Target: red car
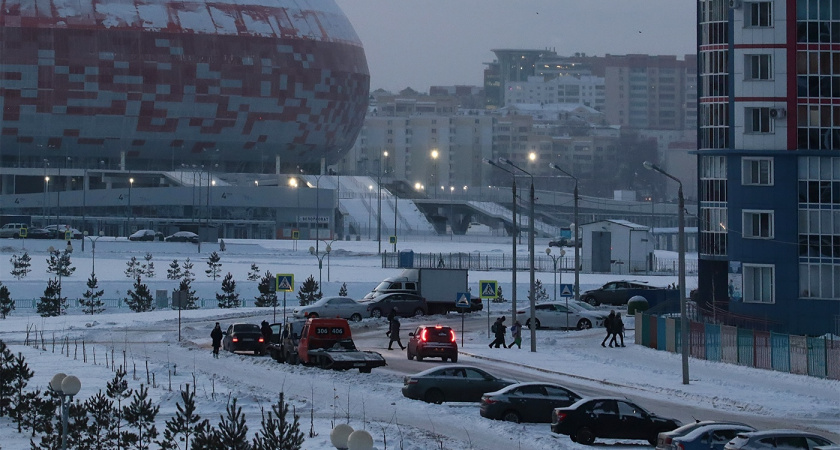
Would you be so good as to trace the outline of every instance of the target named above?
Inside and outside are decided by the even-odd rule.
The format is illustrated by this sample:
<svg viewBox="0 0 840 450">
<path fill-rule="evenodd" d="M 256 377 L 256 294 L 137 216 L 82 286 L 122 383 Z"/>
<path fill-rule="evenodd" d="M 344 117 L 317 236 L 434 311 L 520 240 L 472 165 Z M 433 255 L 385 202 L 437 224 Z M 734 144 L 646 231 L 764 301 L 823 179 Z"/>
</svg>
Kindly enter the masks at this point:
<svg viewBox="0 0 840 450">
<path fill-rule="evenodd" d="M 457 363 L 458 357 L 458 347 L 455 332 L 450 327 L 438 325 L 434 326 L 420 325 L 413 333 L 409 333 L 410 338 L 407 348 L 407 359 L 412 360 L 415 356 L 418 361 L 422 361 L 424 357 L 440 357 L 444 362 L 450 360 Z"/>
</svg>

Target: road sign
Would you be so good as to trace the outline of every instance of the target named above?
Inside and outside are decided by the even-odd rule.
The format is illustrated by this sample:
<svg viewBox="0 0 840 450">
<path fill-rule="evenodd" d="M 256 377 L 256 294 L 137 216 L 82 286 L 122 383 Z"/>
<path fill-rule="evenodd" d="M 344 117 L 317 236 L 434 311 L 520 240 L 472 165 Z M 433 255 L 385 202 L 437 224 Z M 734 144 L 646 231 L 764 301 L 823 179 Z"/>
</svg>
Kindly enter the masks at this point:
<svg viewBox="0 0 840 450">
<path fill-rule="evenodd" d="M 470 293 L 468 292 L 459 292 L 456 296 L 456 305 L 455 303 L 456 308 L 470 308 L 471 304 Z"/>
<path fill-rule="evenodd" d="M 493 299 L 497 297 L 498 287 L 498 282 L 494 280 L 480 280 L 480 299 Z"/>
<path fill-rule="evenodd" d="M 26 238 L 28 233 L 28 228 L 26 227 L 21 227 L 19 231 L 19 236 L 22 238 Z"/>
<path fill-rule="evenodd" d="M 65 236 L 65 240 L 69 241 L 70 240 L 73 238 L 73 231 L 68 229 L 69 230 L 66 230 L 64 234 Z"/>
<path fill-rule="evenodd" d="M 293 230 L 292 233 L 292 239 L 295 240 L 299 240 L 300 234 L 301 233 L 297 230 Z"/>
<path fill-rule="evenodd" d="M 389 238 L 389 244 L 396 244 L 397 242 L 397 236 L 393 235 L 390 235 Z"/>
<path fill-rule="evenodd" d="M 294 292 L 294 274 L 276 274 L 276 292 Z"/>
<path fill-rule="evenodd" d="M 563 297 L 573 297 L 574 295 L 574 289 L 572 284 L 560 284 L 560 296 Z"/>
</svg>

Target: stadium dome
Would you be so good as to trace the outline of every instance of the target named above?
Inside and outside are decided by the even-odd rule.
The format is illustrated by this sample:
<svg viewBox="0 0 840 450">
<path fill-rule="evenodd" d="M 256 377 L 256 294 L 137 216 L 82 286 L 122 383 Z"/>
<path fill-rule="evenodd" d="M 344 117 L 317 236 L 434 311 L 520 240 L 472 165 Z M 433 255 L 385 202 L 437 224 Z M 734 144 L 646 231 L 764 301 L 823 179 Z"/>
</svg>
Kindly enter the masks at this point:
<svg viewBox="0 0 840 450">
<path fill-rule="evenodd" d="M 369 74 L 363 47 L 350 22 L 333 0 L 4 0 L 0 14 L 0 152 L 5 166 L 38 167 L 45 158 L 72 158 L 74 167 L 93 167 L 103 164 L 138 170 L 169 170 L 184 165 L 210 163 L 222 170 L 241 172 L 272 172 L 279 166 L 292 168 L 322 160 L 333 162 L 352 146 L 362 126 L 369 95 Z"/>
</svg>

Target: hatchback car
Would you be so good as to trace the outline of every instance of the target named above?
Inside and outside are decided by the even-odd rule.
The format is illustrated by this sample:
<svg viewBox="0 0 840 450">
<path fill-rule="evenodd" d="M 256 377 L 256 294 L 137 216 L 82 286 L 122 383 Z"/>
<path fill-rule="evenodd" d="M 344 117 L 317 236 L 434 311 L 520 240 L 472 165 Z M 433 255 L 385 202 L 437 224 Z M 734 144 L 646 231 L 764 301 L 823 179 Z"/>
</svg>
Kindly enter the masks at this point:
<svg viewBox="0 0 840 450">
<path fill-rule="evenodd" d="M 224 350 L 232 352 L 243 351 L 251 351 L 256 355 L 264 354 L 266 350 L 266 343 L 259 326 L 255 324 L 236 323 L 229 326 L 227 331 L 223 332 L 223 338 L 222 345 Z"/>
<path fill-rule="evenodd" d="M 293 311 L 293 317 L 297 318 L 338 317 L 347 319 L 358 322 L 362 320 L 363 316 L 368 315 L 367 310 L 367 305 L 362 304 L 351 298 L 338 296 L 336 297 L 325 297 L 309 305 L 295 308 Z"/>
<path fill-rule="evenodd" d="M 585 303 L 571 300 L 567 301 L 547 302 L 535 305 L 535 319 L 536 327 L 567 328 L 588 329 L 594 327 L 603 327 L 608 314 L 604 311 L 598 310 Z M 523 308 L 517 312 L 516 319 L 530 329 L 530 308 Z"/>
<path fill-rule="evenodd" d="M 163 234 L 150 229 L 141 229 L 132 234 L 127 238 L 131 241 L 148 241 L 163 240 L 164 238 Z"/>
<path fill-rule="evenodd" d="M 199 239 L 197 234 L 187 231 L 180 231 L 164 238 L 165 242 L 185 242 L 198 243 Z"/>
<path fill-rule="evenodd" d="M 414 332 L 409 333 L 409 339 L 407 347 L 407 359 L 412 360 L 415 356 L 419 362 L 428 357 L 440 357 L 444 361 L 450 360 L 457 363 L 458 357 L 458 347 L 455 332 L 450 327 L 437 325 L 433 326 L 422 325 L 417 327 Z"/>
<path fill-rule="evenodd" d="M 515 381 L 500 378 L 476 367 L 457 365 L 448 365 L 440 367 L 436 367 L 405 377 L 402 392 L 405 397 L 437 404 L 445 402 L 477 402 L 485 392 L 495 391 L 504 387 L 515 383 Z"/>
<path fill-rule="evenodd" d="M 586 445 L 592 445 L 596 438 L 621 439 L 632 439 L 647 440 L 652 446 L 657 444 L 659 433 L 671 431 L 682 425 L 678 420 L 660 417 L 645 410 L 634 403 L 622 398 L 586 398 L 566 407 L 555 408 L 551 415 L 551 430 L 555 433 L 568 435 L 572 441 Z"/>
<path fill-rule="evenodd" d="M 514 384 L 493 392 L 486 393 L 481 397 L 480 412 L 481 417 L 518 423 L 524 422 L 535 423 L 547 423 L 551 421 L 553 408 L 570 405 L 581 399 L 581 396 L 566 388 L 556 384 L 531 382 Z"/>
<path fill-rule="evenodd" d="M 753 427 L 742 423 L 713 421 L 700 421 L 687 424 L 668 432 L 659 433 L 656 446 L 656 450 L 722 450 L 725 445 L 739 433 L 755 431 Z"/>
<path fill-rule="evenodd" d="M 835 445 L 831 441 L 817 434 L 797 430 L 779 429 L 773 429 L 739 434 L 724 446 L 724 450 L 772 450 L 784 448 L 786 450 L 815 450 L 816 447 L 821 447 Z"/>
<path fill-rule="evenodd" d="M 424 298 L 417 295 L 404 293 L 391 293 L 381 295 L 369 300 L 363 300 L 359 303 L 366 305 L 366 311 L 370 317 L 378 318 L 387 315 L 396 308 L 396 315 L 406 317 L 427 315 L 428 307 Z"/>
<path fill-rule="evenodd" d="M 636 281 L 622 280 L 606 283 L 602 287 L 595 289 L 586 291 L 580 294 L 581 300 L 594 306 L 598 306 L 603 304 L 619 306 L 626 305 L 630 298 L 637 295 L 645 296 L 645 291 L 660 290 L 667 290 L 667 288 L 654 286 L 644 281 Z M 653 298 L 648 298 L 649 302 Z"/>
</svg>

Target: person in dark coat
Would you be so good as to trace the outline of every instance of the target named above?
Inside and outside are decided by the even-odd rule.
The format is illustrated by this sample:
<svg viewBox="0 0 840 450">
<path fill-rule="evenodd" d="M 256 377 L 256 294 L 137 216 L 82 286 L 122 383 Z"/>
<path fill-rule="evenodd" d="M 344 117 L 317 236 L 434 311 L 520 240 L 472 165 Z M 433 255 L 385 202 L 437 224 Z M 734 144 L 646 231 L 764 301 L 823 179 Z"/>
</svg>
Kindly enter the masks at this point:
<svg viewBox="0 0 840 450">
<path fill-rule="evenodd" d="M 264 320 L 261 324 L 261 332 L 263 336 L 266 343 L 270 342 L 273 332 L 268 322 Z"/>
<path fill-rule="evenodd" d="M 623 321 L 620 313 L 616 313 L 616 315 L 613 320 L 613 333 L 612 338 L 609 344 L 611 348 L 615 343 L 615 347 L 625 347 L 624 340 L 624 333 L 625 329 Z M 618 344 L 617 337 L 620 337 L 621 345 Z"/>
<path fill-rule="evenodd" d="M 387 334 L 390 338 L 388 350 L 392 350 L 392 345 L 395 341 L 403 351 L 405 348 L 400 340 L 400 322 L 395 316 L 390 322 L 389 329 Z"/>
<path fill-rule="evenodd" d="M 613 321 L 615 317 L 615 311 L 611 310 L 610 314 L 604 323 L 606 330 L 606 335 L 604 339 L 601 343 L 602 347 L 606 347 L 606 343 L 608 339 L 612 336 L 613 332 Z"/>
<path fill-rule="evenodd" d="M 398 311 L 398 309 L 395 305 L 388 314 L 387 317 L 387 319 L 389 323 L 395 318 Z"/>
<path fill-rule="evenodd" d="M 495 339 L 487 346 L 493 348 L 498 348 L 501 346 L 505 348 L 509 348 L 508 347 L 505 342 L 506 336 L 506 332 L 507 328 L 504 324 L 505 316 L 500 316 L 496 321 L 491 328 L 491 330 L 494 334 Z"/>
<path fill-rule="evenodd" d="M 219 348 L 221 347 L 221 343 L 223 335 L 219 322 L 216 322 L 215 326 L 211 332 L 210 336 L 212 340 L 213 354 L 214 359 L 219 357 Z"/>
</svg>

